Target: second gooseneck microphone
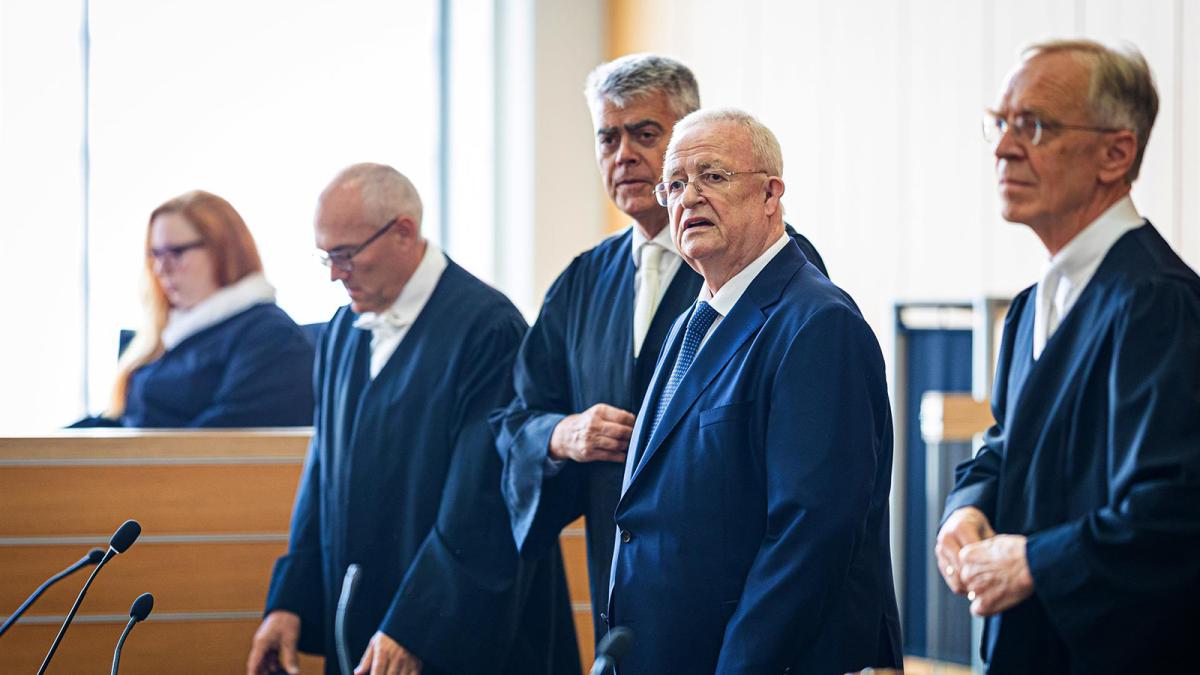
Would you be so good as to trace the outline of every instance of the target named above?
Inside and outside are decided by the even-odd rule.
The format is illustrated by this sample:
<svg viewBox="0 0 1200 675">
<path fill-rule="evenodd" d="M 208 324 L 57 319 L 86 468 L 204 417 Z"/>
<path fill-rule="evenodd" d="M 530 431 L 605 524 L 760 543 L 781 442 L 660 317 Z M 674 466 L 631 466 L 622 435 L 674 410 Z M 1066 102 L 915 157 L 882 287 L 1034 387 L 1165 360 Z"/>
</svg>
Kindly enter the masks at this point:
<svg viewBox="0 0 1200 675">
<path fill-rule="evenodd" d="M 111 670 L 111 675 L 117 675 L 118 671 L 121 652 L 127 637 L 135 624 L 141 622 L 149 615 L 153 608 L 154 600 L 153 595 L 149 593 L 143 593 L 133 603 L 130 610 L 130 618 L 115 647 Z"/>
<path fill-rule="evenodd" d="M 86 555 L 74 564 L 53 576 L 36 589 L 32 595 L 24 601 L 20 607 L 0 626 L 0 635 L 4 634 L 29 608 L 49 587 L 85 566 L 98 564 L 106 552 L 102 549 L 97 548 L 92 550 Z"/>
<path fill-rule="evenodd" d="M 68 627 L 74 618 L 88 589 L 101 569 L 116 555 L 125 552 L 136 540 L 141 532 L 141 525 L 135 520 L 127 520 L 114 532 L 109 542 L 109 548 L 90 575 L 78 595 L 38 671 L 38 675 L 43 675 L 62 640 Z"/>
</svg>

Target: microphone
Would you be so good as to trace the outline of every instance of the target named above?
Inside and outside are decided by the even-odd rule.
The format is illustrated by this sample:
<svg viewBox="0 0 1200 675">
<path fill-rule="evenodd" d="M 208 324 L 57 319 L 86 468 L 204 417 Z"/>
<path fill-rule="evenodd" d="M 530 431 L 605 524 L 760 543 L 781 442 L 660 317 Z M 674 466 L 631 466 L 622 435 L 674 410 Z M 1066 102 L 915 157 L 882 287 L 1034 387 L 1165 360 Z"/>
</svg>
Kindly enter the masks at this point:
<svg viewBox="0 0 1200 675">
<path fill-rule="evenodd" d="M 154 599 L 152 594 L 144 593 L 137 597 L 130 609 L 130 618 L 115 647 L 111 671 L 111 675 L 117 675 L 119 666 L 120 654 L 126 639 L 135 624 L 145 620 L 153 609 Z"/>
<path fill-rule="evenodd" d="M 589 675 L 602 675 L 610 668 L 614 668 L 620 659 L 628 652 L 634 641 L 633 631 L 626 627 L 618 626 L 609 631 L 597 646 L 595 660 Z"/>
<path fill-rule="evenodd" d="M 75 563 L 50 578 L 37 588 L 11 616 L 0 627 L 0 637 L 4 634 L 20 617 L 49 587 L 85 566 L 99 563 L 104 554 L 104 550 L 98 548 L 92 550 L 85 556 Z"/>
<path fill-rule="evenodd" d="M 337 655 L 341 669 L 344 675 L 352 675 L 353 671 L 346 642 L 345 627 L 345 621 L 349 608 L 351 600 L 359 580 L 360 566 L 356 564 L 350 564 L 344 577 L 335 615 L 335 638 Z"/>
<path fill-rule="evenodd" d="M 104 554 L 79 593 L 39 669 L 36 675 L 43 675 L 62 640 L 68 627 L 73 620 L 87 591 L 99 572 L 115 555 L 125 552 L 136 540 L 141 532 L 141 526 L 137 521 L 132 519 L 124 522 L 110 538 L 108 551 Z"/>
</svg>

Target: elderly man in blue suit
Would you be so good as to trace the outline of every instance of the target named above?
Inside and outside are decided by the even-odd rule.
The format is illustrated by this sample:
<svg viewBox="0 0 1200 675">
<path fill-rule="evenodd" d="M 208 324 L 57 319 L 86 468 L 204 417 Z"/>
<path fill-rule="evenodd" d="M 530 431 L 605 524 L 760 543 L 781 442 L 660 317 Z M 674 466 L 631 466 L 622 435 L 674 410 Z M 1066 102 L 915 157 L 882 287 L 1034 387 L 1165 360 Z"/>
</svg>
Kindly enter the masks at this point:
<svg viewBox="0 0 1200 675">
<path fill-rule="evenodd" d="M 888 544 L 888 500 L 892 459 L 892 429 L 882 356 L 876 339 L 851 298 L 819 273 L 784 232 L 781 150 L 772 132 L 749 115 L 736 110 L 700 110 L 682 119 L 674 129 L 656 196 L 668 208 L 673 239 L 684 260 L 705 279 L 696 302 L 674 325 L 662 349 L 645 403 L 635 423 L 616 518 L 618 535 L 611 572 L 608 611 L 610 625 L 631 627 L 637 639 L 619 667 L 620 674 L 713 673 L 837 673 L 900 664 L 899 632 Z"/>
</svg>

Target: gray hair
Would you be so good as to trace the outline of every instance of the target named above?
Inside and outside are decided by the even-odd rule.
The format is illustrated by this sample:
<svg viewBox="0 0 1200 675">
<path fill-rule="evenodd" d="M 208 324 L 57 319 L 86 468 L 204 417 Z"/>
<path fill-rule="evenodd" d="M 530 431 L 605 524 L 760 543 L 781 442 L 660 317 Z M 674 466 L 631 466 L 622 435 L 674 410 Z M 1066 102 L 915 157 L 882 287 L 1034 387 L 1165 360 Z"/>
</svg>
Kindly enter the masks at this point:
<svg viewBox="0 0 1200 675">
<path fill-rule="evenodd" d="M 781 147 L 772 131 L 751 114 L 736 108 L 714 108 L 698 110 L 689 114 L 677 123 L 667 149 L 668 156 L 674 151 L 677 139 L 689 128 L 702 124 L 731 124 L 745 129 L 749 136 L 752 154 L 756 165 L 755 169 L 765 171 L 771 175 L 782 176 L 783 162 Z"/>
<path fill-rule="evenodd" d="M 419 194 L 409 179 L 392 167 L 384 164 L 368 163 L 360 163 L 345 168 L 337 175 L 321 195 L 322 202 L 326 195 L 336 189 L 347 187 L 357 187 L 360 191 L 364 215 L 373 220 L 382 222 L 398 214 L 413 218 L 419 228 L 422 220 L 423 206 Z"/>
<path fill-rule="evenodd" d="M 1026 61 L 1038 56 L 1056 53 L 1070 53 L 1091 68 L 1087 105 L 1094 122 L 1101 125 L 1132 130 L 1137 138 L 1137 154 L 1125 178 L 1131 183 L 1137 178 L 1151 131 L 1157 115 L 1159 102 L 1154 79 L 1147 62 L 1139 50 L 1132 45 L 1126 44 L 1120 49 L 1113 49 L 1095 41 L 1083 39 L 1051 40 L 1033 44 L 1022 50 L 1022 58 Z"/>
<path fill-rule="evenodd" d="M 671 109 L 678 119 L 698 109 L 700 105 L 699 88 L 692 71 L 682 63 L 670 58 L 648 53 L 640 53 L 627 55 L 599 65 L 588 76 L 584 93 L 594 118 L 606 99 L 619 107 L 625 107 L 632 101 L 661 92 L 666 95 Z"/>
</svg>

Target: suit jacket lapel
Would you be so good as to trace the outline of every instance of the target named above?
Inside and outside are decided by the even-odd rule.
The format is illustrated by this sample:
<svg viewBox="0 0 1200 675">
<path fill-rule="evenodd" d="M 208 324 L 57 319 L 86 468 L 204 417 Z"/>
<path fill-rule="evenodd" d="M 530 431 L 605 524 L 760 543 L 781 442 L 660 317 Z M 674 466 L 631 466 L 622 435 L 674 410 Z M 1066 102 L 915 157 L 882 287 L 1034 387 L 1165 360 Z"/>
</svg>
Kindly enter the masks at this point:
<svg viewBox="0 0 1200 675">
<path fill-rule="evenodd" d="M 789 281 L 805 262 L 802 254 L 793 242 L 785 246 L 754 280 L 727 316 L 723 319 L 703 346 L 669 403 L 654 435 L 646 440 L 646 447 L 626 484 L 631 486 L 700 395 L 724 368 L 748 339 L 757 332 L 766 320 L 767 314 L 764 310 L 776 302 Z M 667 377 L 674 366 L 680 336 L 686 323 L 686 317 L 681 317 L 672 334 L 672 349 L 659 364 L 649 398 L 640 419 L 645 427 L 646 417 L 652 418 L 662 386 L 660 381 Z M 642 433 L 649 433 L 648 427 Z"/>
<path fill-rule="evenodd" d="M 627 458 L 622 484 L 624 493 L 630 483 L 630 479 L 636 465 L 642 463 L 649 434 L 655 412 L 654 408 L 668 379 L 680 347 L 686 323 L 692 312 L 688 311 L 677 318 L 668 335 L 662 357 L 658 361 L 646 392 L 643 404 L 636 419 L 631 438 L 630 452 Z"/>
</svg>

